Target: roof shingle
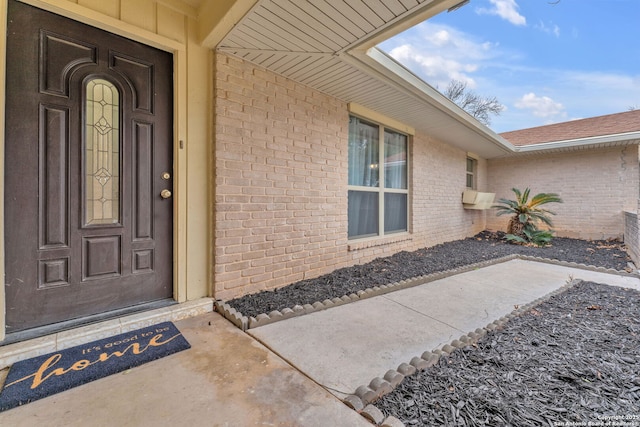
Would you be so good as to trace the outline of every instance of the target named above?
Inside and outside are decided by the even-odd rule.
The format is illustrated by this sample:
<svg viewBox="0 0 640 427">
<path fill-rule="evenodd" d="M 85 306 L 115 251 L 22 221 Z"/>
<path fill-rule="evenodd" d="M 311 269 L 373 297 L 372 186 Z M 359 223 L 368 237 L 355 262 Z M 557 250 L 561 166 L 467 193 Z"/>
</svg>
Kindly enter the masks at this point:
<svg viewBox="0 0 640 427">
<path fill-rule="evenodd" d="M 500 135 L 514 145 L 519 146 L 530 145 L 551 142 L 564 141 L 584 138 L 619 134 L 640 131 L 640 110 L 633 110 L 631 111 L 601 116 L 565 122 L 519 130 L 502 133 Z"/>
</svg>

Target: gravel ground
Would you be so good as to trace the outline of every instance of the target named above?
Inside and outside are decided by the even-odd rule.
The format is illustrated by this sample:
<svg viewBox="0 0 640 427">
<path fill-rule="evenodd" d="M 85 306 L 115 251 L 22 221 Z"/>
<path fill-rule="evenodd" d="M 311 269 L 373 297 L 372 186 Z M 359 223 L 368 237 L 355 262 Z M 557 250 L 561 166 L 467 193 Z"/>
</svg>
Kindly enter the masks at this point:
<svg viewBox="0 0 640 427">
<path fill-rule="evenodd" d="M 475 345 L 456 350 L 449 357 L 441 357 L 437 364 L 426 370 L 405 378 L 395 390 L 374 403 L 386 416 L 393 415 L 408 426 L 558 426 L 578 425 L 640 426 L 640 318 L 637 311 L 640 306 L 640 292 L 591 282 L 583 282 L 508 321 L 503 328 L 489 333 Z"/>
<path fill-rule="evenodd" d="M 228 301 L 231 306 L 246 316 L 256 316 L 261 313 L 290 308 L 297 304 L 302 305 L 346 295 L 378 285 L 387 284 L 420 276 L 452 269 L 479 262 L 503 257 L 512 254 L 528 255 L 621 270 L 625 270 L 629 261 L 624 245 L 616 241 L 592 241 L 564 238 L 554 238 L 551 246 L 540 248 L 507 243 L 503 238 L 503 233 L 483 232 L 473 237 L 411 252 L 401 252 L 389 257 L 379 258 L 365 264 L 339 269 L 318 278 L 301 281 L 273 291 L 265 291 Z"/>
</svg>

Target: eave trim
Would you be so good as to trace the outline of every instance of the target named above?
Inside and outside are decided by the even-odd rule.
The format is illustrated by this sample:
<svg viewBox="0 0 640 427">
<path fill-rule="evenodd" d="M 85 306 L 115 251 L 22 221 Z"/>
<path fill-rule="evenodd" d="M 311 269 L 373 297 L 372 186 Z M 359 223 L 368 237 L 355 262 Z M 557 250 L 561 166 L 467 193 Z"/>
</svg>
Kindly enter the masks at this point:
<svg viewBox="0 0 640 427">
<path fill-rule="evenodd" d="M 515 147 L 515 153 L 539 152 L 553 150 L 564 150 L 581 147 L 586 148 L 590 146 L 596 146 L 631 145 L 640 143 L 640 131 L 632 132 L 617 134 L 592 137 L 550 142 L 520 146 Z"/>
</svg>

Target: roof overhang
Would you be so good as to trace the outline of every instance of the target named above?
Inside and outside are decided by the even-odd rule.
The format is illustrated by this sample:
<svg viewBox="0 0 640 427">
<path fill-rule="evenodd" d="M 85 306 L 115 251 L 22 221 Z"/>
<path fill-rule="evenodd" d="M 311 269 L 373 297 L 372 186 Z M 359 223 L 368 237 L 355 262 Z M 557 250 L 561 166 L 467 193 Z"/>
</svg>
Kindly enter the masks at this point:
<svg viewBox="0 0 640 427">
<path fill-rule="evenodd" d="M 541 154 L 561 152 L 568 152 L 589 149 L 595 149 L 629 145 L 640 145 L 640 131 L 638 132 L 633 132 L 592 137 L 550 142 L 520 146 L 517 146 L 511 155 L 536 154 Z"/>
<path fill-rule="evenodd" d="M 565 141 L 517 147 L 479 122 L 424 81 L 375 46 L 384 40 L 425 20 L 459 4 L 460 0 L 373 0 L 361 3 L 361 7 L 354 7 L 351 0 L 316 1 L 309 0 L 221 0 L 218 2 L 204 2 L 200 7 L 200 34 L 204 45 L 245 60 L 338 99 L 348 104 L 358 104 L 415 129 L 419 133 L 488 159 L 537 152 L 559 151 L 624 143 L 612 136 L 581 140 Z M 225 12 L 216 19 L 204 19 L 217 14 L 206 11 L 206 4 L 219 4 L 214 9 Z M 625 144 L 638 143 L 637 138 L 625 139 Z"/>
<path fill-rule="evenodd" d="M 374 47 L 364 52 L 357 50 L 351 51 L 345 60 L 373 75 L 378 75 L 381 80 L 403 94 L 402 106 L 398 109 L 383 99 L 375 100 L 376 110 L 386 115 L 401 115 L 414 127 L 422 133 L 466 151 L 475 153 L 484 158 L 492 158 L 513 153 L 514 146 L 506 140 L 482 124 L 430 85 L 382 51 Z"/>
</svg>

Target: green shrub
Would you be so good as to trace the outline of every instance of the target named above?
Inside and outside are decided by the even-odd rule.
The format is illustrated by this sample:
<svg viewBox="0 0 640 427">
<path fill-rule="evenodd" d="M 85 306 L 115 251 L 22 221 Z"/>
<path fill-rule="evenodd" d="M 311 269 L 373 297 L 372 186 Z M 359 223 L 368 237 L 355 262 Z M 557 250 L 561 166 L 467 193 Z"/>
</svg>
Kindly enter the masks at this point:
<svg viewBox="0 0 640 427">
<path fill-rule="evenodd" d="M 562 203 L 562 200 L 557 193 L 539 193 L 529 199 L 530 191 L 529 187 L 523 192 L 516 188 L 511 188 L 516 196 L 515 200 L 500 198 L 494 207 L 497 211 L 497 216 L 506 215 L 511 215 L 507 230 L 507 240 L 519 243 L 529 243 L 539 246 L 544 246 L 550 243 L 553 236 L 552 230 L 540 230 L 537 223 L 544 223 L 547 227 L 552 227 L 551 215 L 556 213 L 540 206 L 550 203 Z"/>
<path fill-rule="evenodd" d="M 523 230 L 524 238 L 513 234 L 509 234 L 505 235 L 505 239 L 512 242 L 516 243 L 527 244 L 532 244 L 541 247 L 549 245 L 553 237 L 553 230 L 542 230 L 526 228 Z"/>
</svg>

